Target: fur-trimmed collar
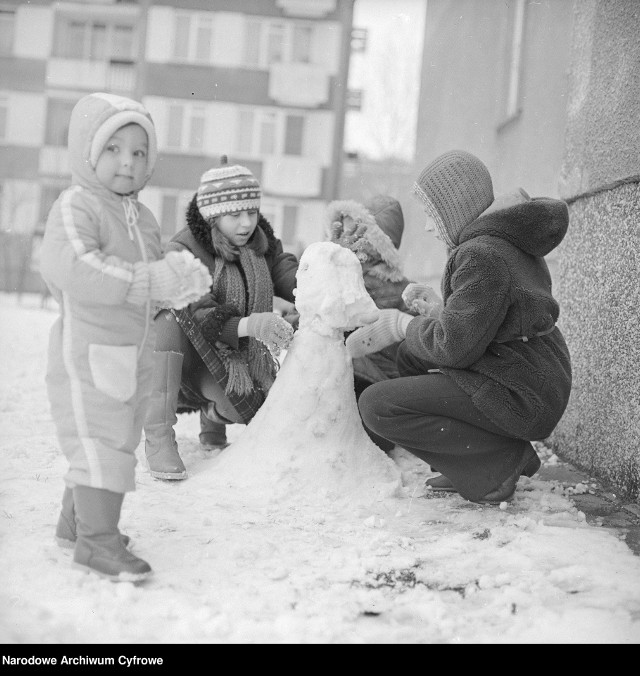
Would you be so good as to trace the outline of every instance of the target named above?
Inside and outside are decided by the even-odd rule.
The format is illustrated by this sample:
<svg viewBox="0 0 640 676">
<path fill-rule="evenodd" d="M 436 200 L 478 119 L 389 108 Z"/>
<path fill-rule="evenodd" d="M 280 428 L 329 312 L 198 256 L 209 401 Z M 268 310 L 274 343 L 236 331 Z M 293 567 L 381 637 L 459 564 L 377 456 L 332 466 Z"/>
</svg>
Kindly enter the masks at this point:
<svg viewBox="0 0 640 676">
<path fill-rule="evenodd" d="M 400 281 L 403 277 L 399 253 L 388 235 L 380 228 L 375 219 L 365 206 L 353 200 L 333 200 L 327 207 L 326 213 L 325 234 L 326 238 L 348 248 L 358 255 L 363 249 L 372 249 L 380 259 L 372 261 L 368 273 L 383 280 L 394 281 Z M 345 216 L 349 216 L 357 226 L 361 224 L 366 226 L 362 235 L 357 239 L 341 237 L 332 224 L 342 222 Z"/>
<path fill-rule="evenodd" d="M 194 238 L 206 251 L 214 256 L 221 257 L 230 262 L 237 261 L 239 256 L 239 250 L 216 228 L 212 228 L 201 215 L 196 202 L 196 193 L 188 205 L 186 216 L 186 223 Z M 263 255 L 269 255 L 275 251 L 277 239 L 271 225 L 263 215 L 259 212 L 257 227 L 247 245 Z"/>
</svg>

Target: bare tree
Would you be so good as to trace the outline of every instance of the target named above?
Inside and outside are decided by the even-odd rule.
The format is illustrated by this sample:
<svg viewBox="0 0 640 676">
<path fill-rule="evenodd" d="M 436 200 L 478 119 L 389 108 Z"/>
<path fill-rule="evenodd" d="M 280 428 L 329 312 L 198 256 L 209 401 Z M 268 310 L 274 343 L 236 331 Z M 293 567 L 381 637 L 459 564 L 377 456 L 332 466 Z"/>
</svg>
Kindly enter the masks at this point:
<svg viewBox="0 0 640 676">
<path fill-rule="evenodd" d="M 368 152 L 374 159 L 387 159 L 394 158 L 411 160 L 414 154 L 421 57 L 421 47 L 411 26 L 406 23 L 394 23 L 393 29 L 386 33 L 381 44 L 375 50 L 362 56 L 358 65 L 363 92 L 363 101 L 361 113 L 351 123 L 361 125 L 358 135 L 366 137 Z"/>
</svg>

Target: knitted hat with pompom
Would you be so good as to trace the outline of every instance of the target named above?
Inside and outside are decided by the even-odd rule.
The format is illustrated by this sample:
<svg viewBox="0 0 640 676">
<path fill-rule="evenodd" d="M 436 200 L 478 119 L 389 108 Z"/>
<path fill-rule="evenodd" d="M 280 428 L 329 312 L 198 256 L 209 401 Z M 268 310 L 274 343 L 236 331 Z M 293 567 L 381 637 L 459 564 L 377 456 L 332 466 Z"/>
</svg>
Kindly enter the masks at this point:
<svg viewBox="0 0 640 676">
<path fill-rule="evenodd" d="M 198 208 L 204 219 L 208 221 L 216 216 L 248 210 L 259 210 L 260 204 L 261 191 L 259 182 L 248 168 L 240 165 L 227 165 L 227 156 L 222 156 L 221 166 L 210 169 L 202 175 L 196 198 Z"/>
</svg>

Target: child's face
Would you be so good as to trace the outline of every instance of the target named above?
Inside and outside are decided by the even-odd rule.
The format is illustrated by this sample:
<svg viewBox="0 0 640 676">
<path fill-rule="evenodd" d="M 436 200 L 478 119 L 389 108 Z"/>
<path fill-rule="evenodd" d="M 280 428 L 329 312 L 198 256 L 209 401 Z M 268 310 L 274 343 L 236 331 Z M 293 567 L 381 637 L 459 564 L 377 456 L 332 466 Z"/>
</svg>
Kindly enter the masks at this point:
<svg viewBox="0 0 640 676">
<path fill-rule="evenodd" d="M 430 215 L 426 214 L 426 218 L 425 229 L 428 232 L 433 232 L 435 238 L 442 241 L 442 238 L 437 227 L 434 219 Z"/>
<path fill-rule="evenodd" d="M 218 217 L 215 224 L 211 227 L 216 227 L 224 235 L 236 246 L 240 247 L 245 245 L 253 233 L 257 225 L 258 219 L 258 210 L 246 210 L 228 214 L 224 214 Z"/>
<path fill-rule="evenodd" d="M 147 170 L 148 142 L 147 135 L 143 128 L 136 124 L 129 124 L 120 128 L 110 137 L 98 159 L 95 170 L 98 179 L 106 188 L 120 195 L 126 195 L 136 191 L 143 187 Z"/>
</svg>

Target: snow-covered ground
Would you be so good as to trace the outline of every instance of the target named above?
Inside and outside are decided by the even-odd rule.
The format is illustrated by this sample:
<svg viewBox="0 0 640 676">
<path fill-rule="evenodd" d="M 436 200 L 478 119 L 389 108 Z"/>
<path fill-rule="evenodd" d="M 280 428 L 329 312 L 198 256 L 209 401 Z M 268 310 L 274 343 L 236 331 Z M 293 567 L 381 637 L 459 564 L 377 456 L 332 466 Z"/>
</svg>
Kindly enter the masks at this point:
<svg viewBox="0 0 640 676">
<path fill-rule="evenodd" d="M 71 552 L 58 548 L 53 538 L 66 464 L 58 449 L 44 386 L 48 330 L 58 313 L 53 300 L 42 310 L 39 296 L 24 296 L 20 305 L 14 295 L 0 294 L 0 509 L 1 537 L 0 642 L 7 644 L 38 643 L 44 644 L 369 643 L 640 643 L 640 560 L 611 531 L 588 525 L 583 514 L 551 482 L 522 478 L 513 502 L 503 509 L 469 503 L 457 496 L 428 493 L 423 485 L 431 470 L 399 448 L 392 454 L 402 475 L 402 493 L 366 504 L 359 496 L 326 494 L 325 501 L 304 500 L 304 491 L 269 499 L 264 493 L 215 481 L 216 458 L 199 449 L 197 416 L 181 416 L 177 426 L 178 441 L 191 479 L 170 484 L 152 479 L 145 468 L 143 447 L 138 448 L 137 491 L 126 496 L 120 528 L 133 538 L 133 551 L 153 565 L 154 577 L 143 585 L 115 584 L 71 569 Z M 238 441 L 246 427 L 232 426 L 229 438 Z M 543 460 L 551 463 L 555 456 L 538 444 Z"/>
</svg>

